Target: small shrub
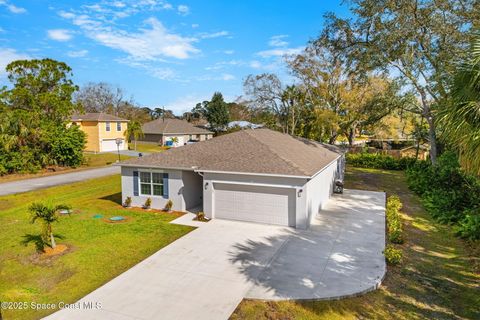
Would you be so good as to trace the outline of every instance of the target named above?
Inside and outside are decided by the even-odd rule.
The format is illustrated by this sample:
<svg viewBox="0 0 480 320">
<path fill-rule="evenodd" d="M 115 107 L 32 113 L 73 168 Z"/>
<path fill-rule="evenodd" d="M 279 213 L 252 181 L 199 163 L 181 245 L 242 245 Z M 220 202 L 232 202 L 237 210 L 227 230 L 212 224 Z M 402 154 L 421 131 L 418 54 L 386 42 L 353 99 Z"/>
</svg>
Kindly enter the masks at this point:
<svg viewBox="0 0 480 320">
<path fill-rule="evenodd" d="M 152 201 L 150 197 L 148 198 L 147 198 L 144 204 L 144 208 L 147 209 L 149 209 L 151 207 L 151 203 Z"/>
<path fill-rule="evenodd" d="M 129 196 L 125 199 L 124 203 L 124 207 L 130 207 L 132 202 L 131 196 L 130 198 Z"/>
<path fill-rule="evenodd" d="M 385 258 L 388 264 L 395 265 L 401 263 L 403 259 L 403 255 L 402 250 L 396 248 L 392 245 L 387 245 L 384 251 Z"/>
<path fill-rule="evenodd" d="M 400 244 L 404 243 L 403 231 L 403 227 L 401 219 L 399 210 L 402 208 L 402 204 L 398 196 L 393 195 L 388 198 L 387 201 L 386 215 L 387 221 L 387 233 L 389 241 L 393 243 Z"/>
<path fill-rule="evenodd" d="M 209 219 L 205 217 L 205 213 L 203 212 L 197 212 L 195 220 L 200 221 L 207 222 L 208 220 Z"/>
<path fill-rule="evenodd" d="M 164 211 L 170 212 L 172 210 L 173 204 L 173 202 L 170 198 L 165 205 Z"/>
<path fill-rule="evenodd" d="M 472 211 L 465 216 L 460 222 L 458 226 L 455 229 L 456 233 L 459 237 L 473 241 L 480 240 L 480 209 L 477 209 L 476 214 Z"/>
</svg>

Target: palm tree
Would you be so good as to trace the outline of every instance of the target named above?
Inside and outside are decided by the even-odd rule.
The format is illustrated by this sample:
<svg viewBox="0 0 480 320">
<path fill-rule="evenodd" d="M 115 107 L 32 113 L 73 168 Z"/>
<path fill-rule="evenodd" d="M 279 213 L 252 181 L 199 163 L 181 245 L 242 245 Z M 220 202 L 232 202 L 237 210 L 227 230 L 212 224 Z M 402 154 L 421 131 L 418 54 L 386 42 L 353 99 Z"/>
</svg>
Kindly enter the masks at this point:
<svg viewBox="0 0 480 320">
<path fill-rule="evenodd" d="M 480 175 L 480 74 L 480 33 L 478 33 L 476 38 L 473 43 L 470 58 L 460 66 L 455 76 L 452 88 L 452 99 L 453 103 L 441 110 L 439 120 L 444 130 L 445 136 L 452 146 L 456 148 L 459 154 L 459 159 L 462 166 L 465 170 L 475 174 Z"/>
<path fill-rule="evenodd" d="M 29 208 L 29 212 L 31 213 L 32 217 L 31 223 L 33 223 L 38 219 L 42 220 L 44 224 L 44 232 L 42 238 L 45 243 L 48 243 L 48 240 L 50 240 L 50 245 L 53 250 L 56 246 L 56 245 L 52 229 L 52 223 L 58 221 L 58 212 L 61 210 L 68 210 L 69 213 L 70 207 L 62 204 L 58 205 L 38 203 L 32 203 Z"/>
<path fill-rule="evenodd" d="M 144 134 L 140 122 L 132 120 L 132 121 L 128 123 L 127 129 L 124 134 L 129 141 L 130 143 L 130 140 L 133 136 L 134 142 L 134 148 L 136 151 L 137 147 L 137 140 L 144 137 Z"/>
</svg>

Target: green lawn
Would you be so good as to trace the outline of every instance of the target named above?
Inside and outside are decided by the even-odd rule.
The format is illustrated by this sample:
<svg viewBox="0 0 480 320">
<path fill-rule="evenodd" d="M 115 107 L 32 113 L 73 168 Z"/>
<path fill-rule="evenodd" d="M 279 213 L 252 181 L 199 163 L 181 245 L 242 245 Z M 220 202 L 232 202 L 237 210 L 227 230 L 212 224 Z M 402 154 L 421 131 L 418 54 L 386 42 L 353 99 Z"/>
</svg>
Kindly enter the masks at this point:
<svg viewBox="0 0 480 320">
<path fill-rule="evenodd" d="M 449 227 L 435 223 L 425 211 L 418 198 L 408 190 L 403 172 L 348 168 L 346 175 L 346 187 L 360 189 L 385 191 L 389 194 L 398 194 L 404 204 L 403 215 L 405 226 L 404 263 L 396 267 L 388 267 L 387 275 L 380 289 L 359 297 L 333 301 L 293 302 L 267 302 L 244 300 L 233 314 L 231 319 L 383 319 L 480 319 L 480 278 L 478 266 L 478 243 L 473 247 L 455 237 Z"/>
<path fill-rule="evenodd" d="M 155 144 L 141 143 L 137 142 L 136 151 L 141 152 L 150 152 L 148 153 L 161 152 L 169 149 L 166 147 Z M 129 146 L 133 151 L 135 146 L 133 142 L 132 141 L 129 145 Z"/>
<path fill-rule="evenodd" d="M 82 297 L 134 265 L 193 229 L 189 227 L 169 224 L 178 214 L 155 213 L 136 209 L 125 209 L 120 206 L 120 176 L 117 175 L 68 185 L 15 195 L 0 197 L 0 301 L 22 301 L 44 303 L 73 302 Z M 54 233 L 59 236 L 56 243 L 69 245 L 69 253 L 52 258 L 42 258 L 36 252 L 35 241 L 41 229 L 41 224 L 30 224 L 27 208 L 31 202 L 49 200 L 70 205 L 79 212 L 61 218 L 60 222 L 54 224 Z M 37 319 L 46 315 L 49 311 L 13 311 L 3 310 L 3 319 Z M 129 222 L 112 224 L 91 217 L 96 214 L 102 214 L 106 217 L 117 215 L 123 215 L 131 218 Z"/>
</svg>

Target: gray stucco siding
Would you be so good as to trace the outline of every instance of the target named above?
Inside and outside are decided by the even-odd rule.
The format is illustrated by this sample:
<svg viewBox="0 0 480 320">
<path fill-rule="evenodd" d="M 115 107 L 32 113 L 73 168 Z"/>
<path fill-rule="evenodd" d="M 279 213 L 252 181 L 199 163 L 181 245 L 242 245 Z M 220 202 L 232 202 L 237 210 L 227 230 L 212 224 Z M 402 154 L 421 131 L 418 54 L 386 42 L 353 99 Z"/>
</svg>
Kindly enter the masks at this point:
<svg viewBox="0 0 480 320">
<path fill-rule="evenodd" d="M 122 199 L 123 203 L 128 196 L 132 198 L 132 206 L 137 207 L 141 207 L 150 196 L 152 202 L 151 207 L 155 209 L 163 209 L 168 200 L 171 199 L 173 203 L 173 210 L 181 211 L 185 211 L 185 202 L 182 194 L 184 183 L 182 177 L 182 170 L 158 169 L 139 168 L 129 167 L 122 167 L 121 169 Z M 151 171 L 155 172 L 168 173 L 168 192 L 169 190 L 168 198 L 161 196 L 134 195 L 134 178 L 133 171 Z"/>
<path fill-rule="evenodd" d="M 308 218 L 307 222 L 308 226 L 315 216 L 322 209 L 333 193 L 334 184 L 342 169 L 341 164 L 342 159 L 341 157 L 331 163 L 314 176 L 306 185 L 307 205 Z"/>
</svg>

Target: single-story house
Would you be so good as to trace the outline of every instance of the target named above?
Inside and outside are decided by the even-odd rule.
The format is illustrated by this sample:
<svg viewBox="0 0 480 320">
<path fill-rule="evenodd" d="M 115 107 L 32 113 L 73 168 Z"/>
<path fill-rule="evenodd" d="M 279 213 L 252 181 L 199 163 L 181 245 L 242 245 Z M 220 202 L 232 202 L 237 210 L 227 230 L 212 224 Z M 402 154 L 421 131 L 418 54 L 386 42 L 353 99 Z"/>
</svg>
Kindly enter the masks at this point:
<svg viewBox="0 0 480 320">
<path fill-rule="evenodd" d="M 234 133 L 223 135 L 213 139 L 150 155 L 121 162 L 122 188 L 122 201 L 131 196 L 133 206 L 142 206 L 148 197 L 152 199 L 152 208 L 162 209 L 170 198 L 173 202 L 173 209 L 180 211 L 201 207 L 208 218 L 219 218 L 288 226 L 306 229 L 313 218 L 322 208 L 333 192 L 335 180 L 343 179 L 344 153 L 337 147 L 291 136 L 267 129 L 246 129 Z"/>
<path fill-rule="evenodd" d="M 142 129 L 144 134 L 144 138 L 142 138 L 142 142 L 153 142 L 162 145 L 176 147 L 185 145 L 189 143 L 197 142 L 211 139 L 213 136 L 213 132 L 196 126 L 184 120 L 169 118 L 160 118 L 143 124 Z"/>
<path fill-rule="evenodd" d="M 83 114 L 74 114 L 71 118 L 71 125 L 77 125 L 86 135 L 87 142 L 85 147 L 85 151 L 96 152 L 117 151 L 117 142 L 119 142 L 118 149 L 121 150 L 128 150 L 128 143 L 124 135 L 129 121 L 116 116 L 104 113 L 85 113 Z"/>
</svg>

